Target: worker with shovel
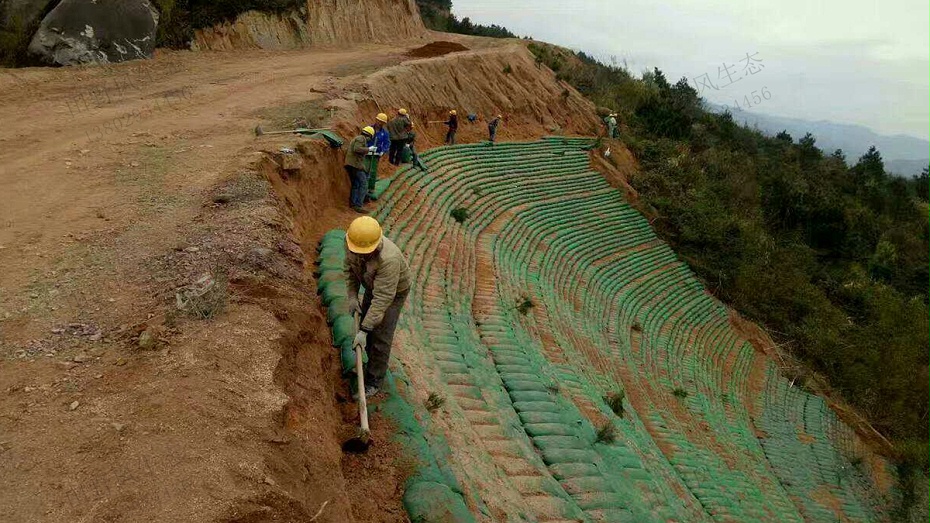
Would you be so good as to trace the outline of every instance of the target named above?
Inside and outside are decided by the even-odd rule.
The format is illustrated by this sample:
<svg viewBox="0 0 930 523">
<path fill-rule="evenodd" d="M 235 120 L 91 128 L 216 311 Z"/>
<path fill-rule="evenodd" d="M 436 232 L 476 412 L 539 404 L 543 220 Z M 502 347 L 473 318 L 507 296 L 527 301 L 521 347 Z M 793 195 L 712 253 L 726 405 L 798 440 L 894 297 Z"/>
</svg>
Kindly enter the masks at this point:
<svg viewBox="0 0 930 523">
<path fill-rule="evenodd" d="M 376 146 L 367 146 L 368 140 L 374 136 L 375 132 L 371 126 L 367 126 L 362 129 L 361 134 L 355 137 L 349 144 L 345 156 L 344 167 L 349 177 L 351 186 L 350 191 L 350 207 L 355 211 L 363 214 L 367 213 L 363 207 L 368 188 L 365 158 L 369 153 L 376 151 Z"/>
<path fill-rule="evenodd" d="M 364 216 L 352 221 L 346 233 L 347 248 L 344 267 L 350 313 L 358 319 L 359 330 L 352 344 L 356 350 L 365 350 L 368 356 L 368 362 L 364 372 L 364 397 L 369 397 L 378 393 L 387 370 L 394 333 L 400 313 L 408 294 L 411 280 L 408 263 L 400 249 L 390 240 L 383 235 L 381 226 L 375 218 Z M 357 301 L 361 285 L 366 289 L 361 302 Z"/>
<path fill-rule="evenodd" d="M 448 126 L 448 130 L 445 139 L 445 144 L 450 145 L 455 145 L 455 138 L 458 126 L 457 114 L 456 110 L 449 110 L 449 119 L 443 123 Z"/>
<path fill-rule="evenodd" d="M 386 113 L 379 113 L 373 126 L 375 134 L 367 143 L 370 149 L 373 145 L 376 148 L 366 156 L 366 160 L 368 179 L 367 185 L 368 189 L 365 198 L 365 202 L 378 200 L 374 193 L 378 177 L 378 170 L 380 159 L 384 154 L 389 152 L 390 146 L 390 139 L 388 131 L 384 128 L 388 120 Z"/>
</svg>

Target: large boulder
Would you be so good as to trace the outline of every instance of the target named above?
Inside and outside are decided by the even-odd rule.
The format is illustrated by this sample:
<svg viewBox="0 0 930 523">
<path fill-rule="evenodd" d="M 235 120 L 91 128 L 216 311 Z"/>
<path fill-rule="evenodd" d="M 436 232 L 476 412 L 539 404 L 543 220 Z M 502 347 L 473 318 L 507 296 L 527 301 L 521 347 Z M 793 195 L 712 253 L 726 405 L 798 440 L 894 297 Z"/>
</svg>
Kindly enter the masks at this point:
<svg viewBox="0 0 930 523">
<path fill-rule="evenodd" d="M 62 0 L 42 21 L 29 46 L 29 52 L 50 64 L 67 65 L 119 62 L 132 59 L 149 58 L 154 50 L 159 13 L 148 0 Z"/>
</svg>

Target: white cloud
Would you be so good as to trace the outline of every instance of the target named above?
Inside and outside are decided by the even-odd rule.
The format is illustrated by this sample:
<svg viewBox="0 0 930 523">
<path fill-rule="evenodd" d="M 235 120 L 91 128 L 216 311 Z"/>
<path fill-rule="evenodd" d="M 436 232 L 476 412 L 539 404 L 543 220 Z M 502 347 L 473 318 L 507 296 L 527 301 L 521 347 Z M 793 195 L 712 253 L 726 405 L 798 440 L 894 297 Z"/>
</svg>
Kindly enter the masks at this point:
<svg viewBox="0 0 930 523">
<path fill-rule="evenodd" d="M 758 52 L 765 65 L 764 71 L 721 90 L 702 93 L 711 101 L 729 103 L 765 86 L 774 96 L 757 110 L 778 115 L 861 124 L 885 134 L 904 133 L 927 139 L 930 104 L 930 37 L 928 33 L 928 2 L 924 0 L 894 0 L 885 2 L 837 0 L 782 0 L 777 2 L 706 0 L 674 0 L 662 4 L 641 0 L 621 3 L 599 0 L 454 0 L 453 10 L 459 17 L 470 16 L 474 22 L 502 24 L 516 33 L 590 52 L 603 59 L 613 55 L 626 60 L 633 73 L 659 66 L 671 80 L 706 73 L 715 78 L 722 64 L 735 64 L 748 53 Z"/>
</svg>

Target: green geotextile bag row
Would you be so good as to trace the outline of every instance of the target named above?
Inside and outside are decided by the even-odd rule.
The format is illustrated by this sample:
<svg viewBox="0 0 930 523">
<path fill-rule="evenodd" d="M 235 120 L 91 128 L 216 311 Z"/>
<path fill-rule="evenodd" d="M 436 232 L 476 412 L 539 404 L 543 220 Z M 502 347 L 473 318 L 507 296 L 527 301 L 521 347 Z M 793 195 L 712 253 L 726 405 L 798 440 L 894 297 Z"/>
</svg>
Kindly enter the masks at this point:
<svg viewBox="0 0 930 523">
<path fill-rule="evenodd" d="M 388 396 L 376 407 L 395 422 L 399 432 L 395 436 L 409 454 L 417 459 L 417 472 L 407 480 L 403 503 L 412 522 L 433 523 L 474 523 L 474 518 L 469 511 L 462 496 L 462 489 L 448 465 L 448 459 L 438 460 L 436 454 L 449 455 L 448 446 L 441 437 L 426 438 L 426 431 L 416 418 L 414 410 L 399 394 L 393 374 L 389 371 L 385 378 L 384 389 Z M 353 373 L 355 368 L 355 356 L 352 344 L 355 333 L 354 320 L 349 314 L 343 267 L 345 252 L 345 231 L 333 230 L 326 233 L 320 242 L 316 273 L 319 293 L 332 331 L 333 345 L 340 351 L 344 375 Z M 399 378 L 409 387 L 407 380 L 399 370 Z"/>
<path fill-rule="evenodd" d="M 393 178 L 386 178 L 376 181 L 374 193 L 375 198 L 380 199 L 383 194 L 389 186 Z"/>
<path fill-rule="evenodd" d="M 326 310 L 326 317 L 332 331 L 333 346 L 339 350 L 344 374 L 354 373 L 355 367 L 355 356 L 352 345 L 355 334 L 355 323 L 349 312 L 349 304 L 343 271 L 343 262 L 345 255 L 345 233 L 341 230 L 332 230 L 325 234 L 318 247 L 319 254 L 315 272 L 318 284 L 317 292 L 320 294 L 322 303 Z"/>
<path fill-rule="evenodd" d="M 399 393 L 396 380 L 400 380 L 408 391 L 410 384 L 400 367 L 395 375 L 389 370 L 384 381 L 387 398 L 379 403 L 379 410 L 394 422 L 397 428 L 395 439 L 400 442 L 407 454 L 414 456 L 417 461 L 417 470 L 406 482 L 403 503 L 411 522 L 434 523 L 475 523 L 474 518 L 465 503 L 461 486 L 448 465 L 450 452 L 447 444 L 442 436 L 432 435 L 427 439 L 426 430 L 417 419 L 414 409 Z"/>
</svg>

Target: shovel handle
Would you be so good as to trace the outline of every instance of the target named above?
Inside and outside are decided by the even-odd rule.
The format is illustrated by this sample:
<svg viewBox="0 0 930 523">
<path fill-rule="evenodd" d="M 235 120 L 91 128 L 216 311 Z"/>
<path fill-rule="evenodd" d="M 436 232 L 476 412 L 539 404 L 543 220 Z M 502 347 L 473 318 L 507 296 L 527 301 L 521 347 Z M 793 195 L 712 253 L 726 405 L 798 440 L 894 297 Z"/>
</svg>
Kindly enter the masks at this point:
<svg viewBox="0 0 930 523">
<path fill-rule="evenodd" d="M 367 437 L 370 431 L 369 426 L 367 407 L 367 401 L 365 391 L 362 350 L 363 351 L 365 347 L 358 346 L 354 347 L 356 354 L 356 370 L 357 376 L 358 400 L 361 430 L 363 437 Z M 359 316 L 357 312 L 355 315 L 355 321 L 356 333 L 359 328 Z"/>
</svg>

